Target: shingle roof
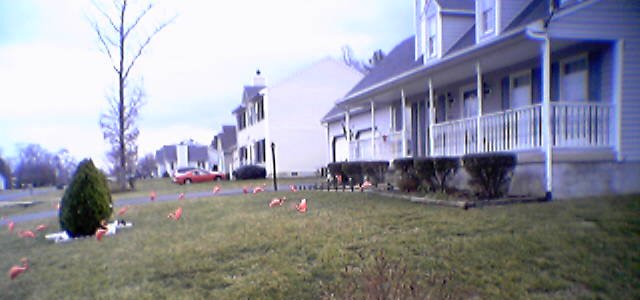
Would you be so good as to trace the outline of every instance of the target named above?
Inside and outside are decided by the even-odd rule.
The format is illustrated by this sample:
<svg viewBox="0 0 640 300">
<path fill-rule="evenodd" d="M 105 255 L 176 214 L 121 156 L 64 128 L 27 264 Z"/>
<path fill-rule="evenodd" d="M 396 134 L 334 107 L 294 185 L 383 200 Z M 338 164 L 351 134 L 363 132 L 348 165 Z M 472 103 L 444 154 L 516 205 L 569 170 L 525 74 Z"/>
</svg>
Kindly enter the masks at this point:
<svg viewBox="0 0 640 300">
<path fill-rule="evenodd" d="M 443 10 L 475 10 L 475 1 L 473 0 L 437 0 L 438 3 Z"/>
<path fill-rule="evenodd" d="M 473 46 L 475 43 L 475 32 L 476 28 L 474 24 L 445 54 L 445 55 Z"/>
<path fill-rule="evenodd" d="M 208 161 L 208 150 L 207 146 L 197 145 L 189 145 L 188 148 L 188 161 Z"/>
<path fill-rule="evenodd" d="M 170 145 L 165 145 L 160 149 L 156 151 L 156 161 L 161 162 L 166 162 L 177 161 L 176 146 L 174 145 L 168 146 Z"/>
<path fill-rule="evenodd" d="M 549 10 L 548 1 L 531 1 L 523 10 L 519 15 L 515 17 L 513 21 L 506 27 L 505 31 L 507 31 L 527 24 L 532 22 L 549 16 Z"/>
<path fill-rule="evenodd" d="M 323 122 L 324 123 L 336 118 L 344 113 L 344 110 L 336 105 L 334 105 L 331 110 L 322 117 L 321 122 Z"/>
<path fill-rule="evenodd" d="M 361 90 L 399 74 L 421 65 L 422 63 L 422 59 L 415 60 L 415 36 L 412 36 L 404 40 L 389 52 L 390 53 L 359 82 L 346 94 L 350 95 Z"/>
</svg>

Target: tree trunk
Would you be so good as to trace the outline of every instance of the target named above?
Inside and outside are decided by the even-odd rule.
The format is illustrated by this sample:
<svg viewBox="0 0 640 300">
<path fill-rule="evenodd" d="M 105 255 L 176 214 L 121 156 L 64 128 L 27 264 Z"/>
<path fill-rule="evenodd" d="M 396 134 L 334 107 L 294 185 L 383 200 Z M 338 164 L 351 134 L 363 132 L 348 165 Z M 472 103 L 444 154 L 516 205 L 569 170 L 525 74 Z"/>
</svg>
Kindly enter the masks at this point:
<svg viewBox="0 0 640 300">
<path fill-rule="evenodd" d="M 121 11 L 121 22 L 119 30 L 120 36 L 120 53 L 119 70 L 118 74 L 119 78 L 119 148 L 120 169 L 118 173 L 118 181 L 121 191 L 126 190 L 126 165 L 125 130 L 124 126 L 125 122 L 125 116 L 124 112 L 125 108 L 124 101 L 124 90 L 125 86 L 124 69 L 124 54 L 125 48 L 124 23 L 124 19 L 126 7 L 126 0 Z"/>
</svg>

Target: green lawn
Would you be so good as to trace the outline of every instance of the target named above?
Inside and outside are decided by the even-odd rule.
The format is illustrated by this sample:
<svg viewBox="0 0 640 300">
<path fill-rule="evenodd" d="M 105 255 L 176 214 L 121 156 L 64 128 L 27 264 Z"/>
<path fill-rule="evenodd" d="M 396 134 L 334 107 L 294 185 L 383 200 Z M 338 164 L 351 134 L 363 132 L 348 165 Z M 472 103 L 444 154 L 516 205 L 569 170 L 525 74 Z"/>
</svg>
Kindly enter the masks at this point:
<svg viewBox="0 0 640 300">
<path fill-rule="evenodd" d="M 272 188 L 273 184 L 272 179 L 233 181 L 226 181 L 210 182 L 185 185 L 179 185 L 172 182 L 170 178 L 159 178 L 153 179 L 138 180 L 136 183 L 136 190 L 128 192 L 114 193 L 112 195 L 114 202 L 123 199 L 141 197 L 148 197 L 151 191 L 155 191 L 159 195 L 209 191 L 212 191 L 213 187 L 218 185 L 223 189 L 236 189 L 245 186 L 254 186 L 266 184 L 268 188 Z M 0 216 L 8 216 L 16 214 L 32 213 L 56 209 L 56 205 L 62 199 L 63 191 L 47 187 L 47 192 L 33 195 L 28 195 L 11 201 L 30 202 L 34 203 L 28 206 L 16 205 L 10 205 L 0 202 Z M 300 177 L 298 178 L 288 178 L 278 179 L 278 185 L 320 183 L 322 178 Z M 21 190 L 10 190 L 1 192 L 5 193 L 14 193 Z"/>
<path fill-rule="evenodd" d="M 91 237 L 66 244 L 54 244 L 42 239 L 21 239 L 3 229 L 0 233 L 0 270 L 7 270 L 24 256 L 30 258 L 31 268 L 13 282 L 5 275 L 0 281 L 0 297 L 20 299 L 114 298 L 271 299 L 366 298 L 364 294 L 394 296 L 402 299 L 431 297 L 502 299 L 527 298 L 588 298 L 639 299 L 640 292 L 640 197 L 601 198 L 506 206 L 466 210 L 429 206 L 362 193 L 300 192 L 295 194 L 279 193 L 291 199 L 308 198 L 309 213 L 301 214 L 291 210 L 292 201 L 279 208 L 269 209 L 266 205 L 275 194 L 267 193 L 226 197 L 213 197 L 169 203 L 154 203 L 132 207 L 125 217 L 136 225 L 100 242 Z M 183 220 L 175 222 L 165 216 L 179 206 L 184 208 Z M 18 224 L 17 230 L 33 228 L 41 222 Z M 44 222 L 56 229 L 57 220 L 49 219 Z"/>
</svg>

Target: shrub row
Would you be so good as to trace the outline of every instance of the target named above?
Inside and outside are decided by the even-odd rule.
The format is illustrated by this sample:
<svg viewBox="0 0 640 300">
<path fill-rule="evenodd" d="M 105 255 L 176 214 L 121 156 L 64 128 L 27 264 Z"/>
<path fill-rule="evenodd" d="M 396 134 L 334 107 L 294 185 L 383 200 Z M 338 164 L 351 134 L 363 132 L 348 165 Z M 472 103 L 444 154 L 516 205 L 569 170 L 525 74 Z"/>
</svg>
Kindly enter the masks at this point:
<svg viewBox="0 0 640 300">
<path fill-rule="evenodd" d="M 447 192 L 448 182 L 457 172 L 461 163 L 470 176 L 469 184 L 478 198 L 484 199 L 497 198 L 506 195 L 516 162 L 516 156 L 512 153 L 487 153 L 485 154 L 472 154 L 466 155 L 461 158 L 453 157 L 418 158 L 401 158 L 393 161 L 394 168 L 400 172 L 399 189 L 403 191 L 410 192 L 420 189 L 426 192 Z"/>
<path fill-rule="evenodd" d="M 372 184 L 377 184 L 384 181 L 384 176 L 388 168 L 389 164 L 387 161 L 354 161 L 350 162 L 337 162 L 328 164 L 327 167 L 331 179 L 337 182 L 337 178 L 339 175 L 342 179 L 341 185 L 349 184 L 349 177 L 351 180 L 350 184 L 361 184 L 365 179 L 369 180 Z"/>
</svg>

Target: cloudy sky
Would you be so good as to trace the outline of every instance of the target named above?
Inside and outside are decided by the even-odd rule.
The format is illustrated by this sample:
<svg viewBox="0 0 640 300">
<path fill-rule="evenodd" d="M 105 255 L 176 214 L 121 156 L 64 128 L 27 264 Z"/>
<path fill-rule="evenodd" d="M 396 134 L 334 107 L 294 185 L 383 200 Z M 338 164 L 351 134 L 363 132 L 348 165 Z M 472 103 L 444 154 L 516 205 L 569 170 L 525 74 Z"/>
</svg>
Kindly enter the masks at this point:
<svg viewBox="0 0 640 300">
<path fill-rule="evenodd" d="M 146 21 L 153 23 L 178 15 L 174 22 L 156 37 L 136 65 L 133 76 L 143 82 L 147 96 L 138 124 L 141 132 L 139 139 L 140 156 L 153 152 L 163 145 L 191 138 L 206 145 L 224 124 L 233 124 L 232 109 L 239 104 L 242 86 L 249 83 L 258 67 L 270 83 L 276 83 L 297 70 L 327 56 L 340 58 L 342 45 L 351 45 L 357 58 L 366 59 L 377 49 L 387 52 L 397 43 L 412 34 L 412 0 L 302 0 L 175 1 L 163 0 L 154 2 L 156 6 Z M 108 107 L 105 97 L 115 86 L 117 77 L 104 53 L 100 52 L 99 44 L 88 20 L 98 16 L 89 0 L 0 0 L 0 156 L 15 157 L 19 145 L 38 143 L 52 152 L 65 147 L 77 158 L 91 157 L 99 166 L 106 167 L 104 151 L 108 148 L 98 124 L 100 115 Z M 112 2 L 107 0 L 102 4 L 106 7 Z"/>
</svg>

